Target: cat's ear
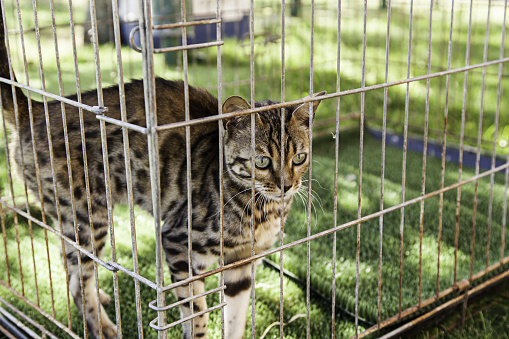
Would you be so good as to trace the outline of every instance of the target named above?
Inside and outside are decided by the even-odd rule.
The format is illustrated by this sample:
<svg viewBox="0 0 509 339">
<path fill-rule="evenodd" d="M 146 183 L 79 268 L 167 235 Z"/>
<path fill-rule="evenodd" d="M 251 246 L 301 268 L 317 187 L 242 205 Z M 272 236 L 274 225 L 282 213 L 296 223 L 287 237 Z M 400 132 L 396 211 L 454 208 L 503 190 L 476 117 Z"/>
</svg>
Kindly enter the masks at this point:
<svg viewBox="0 0 509 339">
<path fill-rule="evenodd" d="M 316 111 L 321 101 L 321 100 L 305 103 L 299 106 L 293 111 L 291 120 L 296 122 L 301 125 L 308 126 L 309 122 L 310 107 L 312 104 L 312 108 L 313 120 Z M 315 93 L 309 97 L 313 97 L 320 96 L 326 94 L 326 91 L 321 91 L 323 92 Z"/>
<path fill-rule="evenodd" d="M 243 98 L 239 96 L 231 96 L 225 100 L 222 106 L 222 114 L 234 112 L 235 111 L 246 110 L 251 108 L 251 105 Z"/>
<path fill-rule="evenodd" d="M 243 98 L 239 96 L 231 96 L 225 100 L 222 106 L 222 112 L 223 114 L 244 110 L 251 109 L 251 105 Z M 231 121 L 233 119 L 224 119 L 223 124 L 225 128 L 226 129 L 228 125 Z"/>
</svg>

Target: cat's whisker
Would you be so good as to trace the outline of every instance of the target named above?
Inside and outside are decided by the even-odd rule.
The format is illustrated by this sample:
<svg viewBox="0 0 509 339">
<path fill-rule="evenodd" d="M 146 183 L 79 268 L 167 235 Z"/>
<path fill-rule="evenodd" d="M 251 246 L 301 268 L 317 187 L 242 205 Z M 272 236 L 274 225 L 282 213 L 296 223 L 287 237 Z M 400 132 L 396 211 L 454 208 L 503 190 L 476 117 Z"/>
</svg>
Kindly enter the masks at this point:
<svg viewBox="0 0 509 339">
<path fill-rule="evenodd" d="M 320 182 L 316 179 L 311 179 L 312 182 L 316 182 L 322 190 L 323 189 L 328 190 L 328 188 L 323 187 Z M 309 182 L 309 180 L 307 179 L 302 179 L 302 182 Z"/>
<path fill-rule="evenodd" d="M 319 166 L 325 167 L 322 163 L 317 160 L 313 159 L 312 161 L 314 165 L 314 163 L 321 165 Z"/>
<path fill-rule="evenodd" d="M 229 199 L 223 206 L 224 207 L 233 199 L 240 194 L 245 192 L 251 189 L 252 188 L 249 188 L 244 190 L 239 192 Z"/>
<path fill-rule="evenodd" d="M 308 186 L 304 185 L 302 185 L 301 188 L 305 190 L 306 193 L 305 196 L 311 195 L 312 200 L 313 200 L 317 201 L 323 213 L 324 213 L 324 209 L 319 196 L 318 192 L 314 191 L 316 190 L 311 189 L 311 193 L 309 194 Z"/>
<path fill-rule="evenodd" d="M 243 217 L 246 210 L 252 202 L 253 201 L 253 197 L 251 197 L 246 204 L 244 208 L 241 216 L 240 225 L 240 235 L 242 238 L 242 233 Z M 257 195 L 262 195 L 261 192 L 256 192 L 254 196 L 255 199 Z M 251 211 L 252 215 L 254 212 L 255 211 Z M 256 204 L 256 199 L 255 201 L 255 206 Z M 256 209 L 256 206 L 255 207 Z"/>
</svg>

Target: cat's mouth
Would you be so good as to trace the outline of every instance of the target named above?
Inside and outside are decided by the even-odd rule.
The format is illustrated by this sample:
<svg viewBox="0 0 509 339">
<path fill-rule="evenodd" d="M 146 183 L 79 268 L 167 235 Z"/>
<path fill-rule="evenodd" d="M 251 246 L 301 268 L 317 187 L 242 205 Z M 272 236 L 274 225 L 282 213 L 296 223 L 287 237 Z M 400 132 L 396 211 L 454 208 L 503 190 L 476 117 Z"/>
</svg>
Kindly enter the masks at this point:
<svg viewBox="0 0 509 339">
<path fill-rule="evenodd" d="M 265 192 L 261 192 L 266 198 L 272 201 L 281 202 L 283 195 L 281 190 L 276 190 L 278 191 L 269 192 L 263 191 Z M 293 197 L 297 191 L 298 190 L 292 187 L 291 189 L 287 190 L 284 194 L 284 200 L 287 201 L 293 198 Z"/>
</svg>

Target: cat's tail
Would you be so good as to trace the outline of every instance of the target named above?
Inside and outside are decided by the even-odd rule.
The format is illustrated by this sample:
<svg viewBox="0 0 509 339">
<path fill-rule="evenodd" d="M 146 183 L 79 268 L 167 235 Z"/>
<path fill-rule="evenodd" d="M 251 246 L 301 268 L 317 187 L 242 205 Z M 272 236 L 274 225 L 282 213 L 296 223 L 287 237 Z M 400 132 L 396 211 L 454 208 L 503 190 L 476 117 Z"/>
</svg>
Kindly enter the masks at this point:
<svg viewBox="0 0 509 339">
<path fill-rule="evenodd" d="M 15 95 L 14 95 L 12 86 L 1 81 L 0 82 L 0 88 L 1 100 L 3 108 L 2 113 L 6 121 L 12 125 L 15 125 L 15 106 L 17 106 L 18 118 L 18 122 L 22 125 L 28 121 L 28 107 L 27 98 L 20 87 L 15 87 Z M 16 82 L 15 74 L 10 72 L 8 54 L 6 44 L 6 32 L 3 13 L 3 4 L 0 8 L 0 77 Z"/>
</svg>

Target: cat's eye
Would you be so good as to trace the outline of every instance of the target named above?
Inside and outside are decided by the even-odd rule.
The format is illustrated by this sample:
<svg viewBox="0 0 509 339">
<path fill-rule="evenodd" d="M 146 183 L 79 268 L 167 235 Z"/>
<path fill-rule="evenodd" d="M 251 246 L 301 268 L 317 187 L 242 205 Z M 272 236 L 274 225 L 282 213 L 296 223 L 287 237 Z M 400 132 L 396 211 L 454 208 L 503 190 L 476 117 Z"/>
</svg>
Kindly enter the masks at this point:
<svg viewBox="0 0 509 339">
<path fill-rule="evenodd" d="M 269 167 L 271 161 L 269 157 L 261 156 L 263 157 L 256 157 L 255 160 L 255 166 L 260 169 L 265 169 Z"/>
<path fill-rule="evenodd" d="M 306 160 L 307 156 L 305 153 L 301 153 L 296 155 L 295 155 L 292 160 L 295 165 L 298 165 L 302 164 Z"/>
</svg>

